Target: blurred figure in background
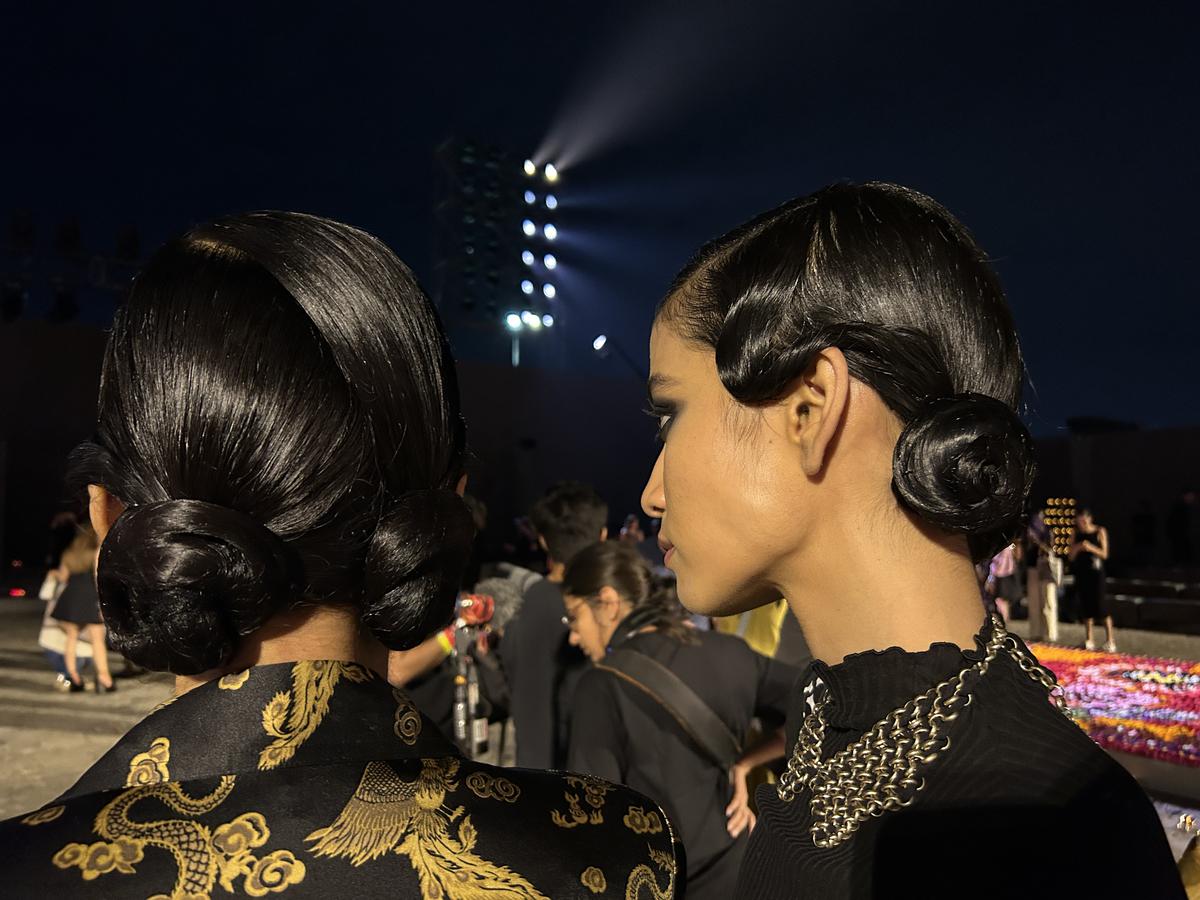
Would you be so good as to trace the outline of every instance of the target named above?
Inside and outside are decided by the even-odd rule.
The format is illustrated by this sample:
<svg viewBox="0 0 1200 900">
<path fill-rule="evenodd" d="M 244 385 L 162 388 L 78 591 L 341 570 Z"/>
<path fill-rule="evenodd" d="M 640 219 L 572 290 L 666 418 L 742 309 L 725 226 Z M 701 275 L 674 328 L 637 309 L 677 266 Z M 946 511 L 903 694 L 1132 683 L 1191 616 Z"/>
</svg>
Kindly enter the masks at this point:
<svg viewBox="0 0 1200 900">
<path fill-rule="evenodd" d="M 747 777 L 751 769 L 785 754 L 781 728 L 798 670 L 753 652 L 742 639 L 688 628 L 671 580 L 657 577 L 634 547 L 620 542 L 597 543 L 577 554 L 566 570 L 563 588 L 572 643 L 581 648 L 596 665 L 583 678 L 576 693 L 568 769 L 632 786 L 657 800 L 675 825 L 687 851 L 687 887 L 689 900 L 721 900 L 733 896 L 739 865 L 756 818 L 750 808 Z M 770 738 L 747 752 L 745 743 L 754 716 L 767 720 Z M 634 830 L 667 827 L 631 810 L 625 823 Z"/>
<path fill-rule="evenodd" d="M 1040 509 L 1034 515 L 1026 531 L 1026 541 L 1022 556 L 1026 573 L 1026 602 L 1028 609 L 1030 641 L 1056 641 L 1058 637 L 1058 584 L 1061 580 L 1061 565 L 1052 552 L 1049 531 L 1044 520 L 1044 514 Z"/>
<path fill-rule="evenodd" d="M 1017 567 L 1014 544 L 1009 544 L 992 558 L 989 567 L 988 584 L 997 610 L 1004 621 L 1009 621 L 1014 607 L 1019 603 L 1020 595 L 1017 575 Z"/>
<path fill-rule="evenodd" d="M 1093 630 L 1096 619 L 1103 619 L 1106 631 L 1105 651 L 1112 653 L 1116 651 L 1112 613 L 1105 582 L 1105 562 L 1109 556 L 1109 542 L 1107 529 L 1095 523 L 1092 512 L 1084 507 L 1077 513 L 1075 535 L 1069 551 L 1069 558 L 1075 582 L 1075 588 L 1086 626 L 1085 649 L 1091 650 L 1096 649 Z"/>
<path fill-rule="evenodd" d="M 562 581 L 566 565 L 576 553 L 598 540 L 606 540 L 608 508 L 592 487 L 576 482 L 563 482 L 552 487 L 533 507 L 530 516 L 539 544 L 547 558 L 547 575 L 528 586 L 520 610 L 509 623 L 498 653 L 507 676 L 515 734 L 517 766 L 528 768 L 563 768 L 565 764 L 574 691 L 586 665 L 586 658 L 568 642 L 568 631 L 563 622 Z"/>
<path fill-rule="evenodd" d="M 77 646 L 81 631 L 85 629 L 91 644 L 97 692 L 111 692 L 116 690 L 107 662 L 106 635 L 94 578 L 94 573 L 99 544 L 95 531 L 89 526 L 80 527 L 71 543 L 63 553 L 59 566 L 52 574 L 57 582 L 63 586 L 50 614 L 62 627 L 66 635 L 64 650 L 64 664 L 72 693 L 82 691 L 84 686 L 77 667 Z"/>
</svg>

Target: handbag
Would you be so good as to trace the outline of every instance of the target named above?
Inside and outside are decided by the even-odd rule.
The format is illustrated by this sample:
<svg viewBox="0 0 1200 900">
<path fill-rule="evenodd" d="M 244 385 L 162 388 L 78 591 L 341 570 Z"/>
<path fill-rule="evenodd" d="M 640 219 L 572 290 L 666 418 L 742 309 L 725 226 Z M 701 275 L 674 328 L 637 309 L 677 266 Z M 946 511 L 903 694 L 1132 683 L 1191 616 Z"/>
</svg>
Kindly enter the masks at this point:
<svg viewBox="0 0 1200 900">
<path fill-rule="evenodd" d="M 596 668 L 609 672 L 644 692 L 665 709 L 709 758 L 723 770 L 727 769 L 742 756 L 742 747 L 740 742 L 715 712 L 687 685 L 667 668 L 648 656 L 632 649 L 620 648 L 607 655 L 603 663 L 597 663 Z"/>
</svg>

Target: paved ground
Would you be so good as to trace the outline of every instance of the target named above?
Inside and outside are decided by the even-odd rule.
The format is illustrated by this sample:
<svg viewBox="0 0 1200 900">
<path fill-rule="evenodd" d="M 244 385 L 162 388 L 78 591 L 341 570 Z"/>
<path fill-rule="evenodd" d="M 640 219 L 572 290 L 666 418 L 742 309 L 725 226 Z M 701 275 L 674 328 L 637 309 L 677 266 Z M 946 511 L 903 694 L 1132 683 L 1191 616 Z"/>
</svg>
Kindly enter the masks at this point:
<svg viewBox="0 0 1200 900">
<path fill-rule="evenodd" d="M 172 679 L 160 674 L 118 680 L 119 690 L 112 694 L 80 693 L 67 695 L 54 690 L 54 674 L 35 642 L 44 605 L 35 599 L 0 599 L 0 760 L 4 761 L 0 781 L 0 819 L 36 808 L 64 791 L 129 728 L 171 693 Z M 1122 652 L 1200 660 L 1200 638 L 1129 631 L 1117 635 Z M 1185 808 L 1166 802 L 1156 804 L 1177 856 L 1183 852 L 1187 837 L 1173 826 Z M 1061 643 L 1082 643 L 1082 626 L 1062 626 Z M 1025 635 L 1024 621 L 1013 623 L 1013 632 Z M 113 657 L 114 670 L 120 667 L 120 659 Z M 1199 820 L 1200 811 L 1190 810 Z"/>
</svg>

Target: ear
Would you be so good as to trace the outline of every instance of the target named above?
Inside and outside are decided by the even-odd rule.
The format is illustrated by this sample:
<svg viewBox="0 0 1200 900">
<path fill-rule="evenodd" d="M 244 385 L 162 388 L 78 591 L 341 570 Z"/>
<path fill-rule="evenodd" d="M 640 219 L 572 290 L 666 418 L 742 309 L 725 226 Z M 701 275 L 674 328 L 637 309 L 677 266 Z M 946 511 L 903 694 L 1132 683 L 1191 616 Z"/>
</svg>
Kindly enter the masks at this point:
<svg viewBox="0 0 1200 900">
<path fill-rule="evenodd" d="M 456 493 L 461 497 L 465 495 L 468 483 L 468 476 L 465 472 L 460 478 L 455 489 Z"/>
<path fill-rule="evenodd" d="M 818 353 L 805 373 L 794 384 L 791 392 L 784 399 L 787 418 L 787 437 L 800 450 L 802 468 L 807 475 L 814 478 L 823 470 L 835 436 L 847 411 L 850 393 L 850 378 L 844 354 L 838 348 L 828 348 Z"/>
<path fill-rule="evenodd" d="M 609 531 L 606 525 L 601 530 L 599 540 L 600 542 L 604 542 L 608 540 Z"/>
<path fill-rule="evenodd" d="M 98 539 L 102 543 L 115 521 L 124 511 L 126 507 L 122 502 L 103 487 L 95 484 L 89 484 L 87 488 L 89 499 L 89 517 Z"/>
</svg>

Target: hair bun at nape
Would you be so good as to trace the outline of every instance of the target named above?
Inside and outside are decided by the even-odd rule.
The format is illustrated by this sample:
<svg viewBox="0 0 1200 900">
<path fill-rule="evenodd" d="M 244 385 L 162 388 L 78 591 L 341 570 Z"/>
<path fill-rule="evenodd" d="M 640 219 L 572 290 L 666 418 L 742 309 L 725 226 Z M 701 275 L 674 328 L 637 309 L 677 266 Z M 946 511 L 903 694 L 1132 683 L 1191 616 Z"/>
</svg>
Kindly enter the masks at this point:
<svg viewBox="0 0 1200 900">
<path fill-rule="evenodd" d="M 236 651 L 239 641 L 300 597 L 302 581 L 299 562 L 280 537 L 246 513 L 198 500 L 170 500 L 128 508 L 115 522 L 101 546 L 97 574 L 100 603 L 113 648 L 140 666 L 182 674 L 197 674 L 226 664 Z"/>
<path fill-rule="evenodd" d="M 922 407 L 905 427 L 896 444 L 893 461 L 893 489 L 903 504 L 919 517 L 944 530 L 967 535 L 975 561 L 988 559 L 1016 537 L 1023 523 L 1036 471 L 1031 436 L 1013 409 L 988 395 L 966 393 L 934 400 Z"/>
<path fill-rule="evenodd" d="M 380 518 L 368 549 L 362 605 L 362 622 L 389 649 L 411 649 L 451 620 L 462 574 L 471 555 L 476 529 L 470 510 L 459 494 L 447 489 L 409 491 L 393 501 Z"/>
</svg>

